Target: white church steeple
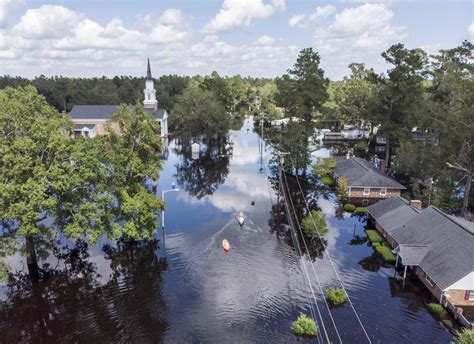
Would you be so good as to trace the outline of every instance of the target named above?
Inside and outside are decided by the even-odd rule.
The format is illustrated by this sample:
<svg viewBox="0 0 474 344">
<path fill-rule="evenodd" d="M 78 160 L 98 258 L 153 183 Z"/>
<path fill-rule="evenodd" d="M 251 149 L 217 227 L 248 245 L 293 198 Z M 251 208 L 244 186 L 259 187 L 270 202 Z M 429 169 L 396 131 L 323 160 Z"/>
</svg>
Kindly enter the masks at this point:
<svg viewBox="0 0 474 344">
<path fill-rule="evenodd" d="M 143 105 L 144 103 L 144 108 L 150 108 L 156 110 L 158 107 L 158 102 L 156 98 L 156 91 L 154 88 L 154 84 L 151 73 L 150 62 L 148 58 L 146 85 L 146 86 L 144 90 L 144 98 Z"/>
</svg>

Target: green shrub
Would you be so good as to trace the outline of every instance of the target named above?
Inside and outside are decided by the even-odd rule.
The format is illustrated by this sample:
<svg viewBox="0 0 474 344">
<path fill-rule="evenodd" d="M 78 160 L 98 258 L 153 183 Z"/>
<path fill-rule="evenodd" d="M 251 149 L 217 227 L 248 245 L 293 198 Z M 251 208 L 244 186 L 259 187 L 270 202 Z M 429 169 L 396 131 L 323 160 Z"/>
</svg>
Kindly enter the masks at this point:
<svg viewBox="0 0 474 344">
<path fill-rule="evenodd" d="M 356 208 L 356 206 L 352 204 L 348 203 L 344 205 L 343 209 L 347 212 L 354 212 Z"/>
<path fill-rule="evenodd" d="M 474 344 L 474 330 L 469 330 L 471 329 L 464 328 L 459 334 L 459 336 L 457 340 L 457 343 L 462 344 Z"/>
<path fill-rule="evenodd" d="M 323 212 L 313 210 L 302 220 L 301 224 L 305 236 L 312 238 L 316 238 L 320 235 L 325 235 L 328 231 L 328 225 L 326 217 Z"/>
<path fill-rule="evenodd" d="M 411 197 L 410 192 L 403 192 L 401 195 L 401 197 L 409 201 L 411 200 Z"/>
<path fill-rule="evenodd" d="M 439 317 L 446 315 L 446 311 L 442 305 L 435 303 L 428 303 L 427 306 L 428 310 L 433 314 Z"/>
<path fill-rule="evenodd" d="M 320 181 L 324 184 L 330 186 L 333 184 L 333 180 L 332 178 L 328 176 L 325 176 L 320 179 Z"/>
<path fill-rule="evenodd" d="M 299 336 L 316 336 L 318 329 L 318 327 L 315 321 L 309 317 L 304 314 L 300 314 L 296 320 L 292 323 L 291 327 L 291 331 L 295 334 Z"/>
<path fill-rule="evenodd" d="M 356 151 L 365 151 L 368 147 L 368 142 L 366 140 L 362 140 L 358 142 L 354 147 Z"/>
<path fill-rule="evenodd" d="M 328 288 L 326 292 L 326 299 L 331 303 L 334 305 L 340 305 L 344 303 L 347 299 L 347 295 L 344 289 L 342 288 Z"/>
<path fill-rule="evenodd" d="M 390 248 L 384 245 L 382 245 L 378 243 L 375 243 L 372 245 L 376 252 L 381 255 L 384 261 L 388 263 L 395 263 L 396 259 L 395 255 L 392 252 Z"/>
<path fill-rule="evenodd" d="M 381 235 L 377 230 L 366 230 L 366 232 L 370 242 L 373 244 L 374 243 L 380 243 L 384 241 L 384 239 Z"/>
<path fill-rule="evenodd" d="M 366 214 L 367 212 L 367 208 L 365 207 L 357 207 L 355 210 L 355 212 L 362 214 Z"/>
<path fill-rule="evenodd" d="M 349 191 L 348 181 L 346 177 L 342 176 L 337 179 L 336 185 L 336 189 L 335 191 L 336 195 L 340 201 L 344 201 L 348 199 Z"/>
</svg>

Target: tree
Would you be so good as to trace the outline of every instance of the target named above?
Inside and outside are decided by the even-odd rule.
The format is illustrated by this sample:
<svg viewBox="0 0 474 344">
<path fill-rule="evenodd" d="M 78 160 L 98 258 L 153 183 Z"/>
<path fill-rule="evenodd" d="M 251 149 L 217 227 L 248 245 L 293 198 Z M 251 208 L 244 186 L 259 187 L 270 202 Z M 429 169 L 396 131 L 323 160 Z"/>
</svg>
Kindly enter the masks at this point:
<svg viewBox="0 0 474 344">
<path fill-rule="evenodd" d="M 379 90 L 378 98 L 373 107 L 374 111 L 372 115 L 372 120 L 381 124 L 379 132 L 386 137 L 385 164 L 387 168 L 390 166 L 390 160 L 392 143 L 403 138 L 407 138 L 413 126 L 415 126 L 417 115 L 422 114 L 424 110 L 424 89 L 423 85 L 425 70 L 427 59 L 426 53 L 420 49 L 406 49 L 403 44 L 399 43 L 391 46 L 388 50 L 382 53 L 382 57 L 393 67 L 387 71 L 387 77 L 372 75 L 372 79 L 376 84 Z"/>
<path fill-rule="evenodd" d="M 320 67 L 320 55 L 311 48 L 301 50 L 295 63 L 293 69 L 288 70 L 288 74 L 284 74 L 281 78 L 276 78 L 276 84 L 278 89 L 277 104 L 287 109 L 291 117 L 295 116 L 303 119 L 307 121 L 311 120 L 316 112 L 320 111 L 323 105 L 328 98 L 327 91 L 329 80 L 324 77 L 324 72 Z"/>
<path fill-rule="evenodd" d="M 327 234 L 328 230 L 328 225 L 326 217 L 321 211 L 312 210 L 306 217 L 304 217 L 301 223 L 305 236 L 309 237 L 312 239 L 318 238 L 323 235 Z"/>
<path fill-rule="evenodd" d="M 160 168 L 160 162 L 156 155 L 160 142 L 158 137 L 159 129 L 157 122 L 140 107 L 120 106 L 117 114 L 113 118 L 114 125 L 120 129 L 120 135 L 114 132 L 92 139 L 70 137 L 69 132 L 73 129 L 69 117 L 62 115 L 46 103 L 45 99 L 31 86 L 16 89 L 7 87 L 0 91 L 0 179 L 0 206 L 3 210 L 1 224 L 12 227 L 11 235 L 15 238 L 24 238 L 30 275 L 36 280 L 41 277 L 37 259 L 38 242 L 44 238 L 51 238 L 61 231 L 69 238 L 79 239 L 85 236 L 93 243 L 104 233 L 110 238 L 126 237 L 137 240 L 151 238 L 155 231 L 157 211 L 164 206 L 151 190 L 147 190 L 144 185 L 149 178 L 157 180 Z M 47 226 L 43 223 L 45 219 L 50 219 L 53 223 Z"/>
<path fill-rule="evenodd" d="M 345 201 L 348 199 L 349 191 L 348 181 L 346 177 L 342 176 L 337 179 L 336 192 L 336 194 L 339 200 L 341 201 Z"/>
<path fill-rule="evenodd" d="M 360 63 L 353 63 L 348 66 L 351 70 L 351 74 L 349 78 L 345 77 L 342 81 L 333 83 L 333 90 L 331 97 L 335 105 L 333 110 L 334 118 L 343 124 L 348 123 L 355 124 L 359 124 L 368 119 L 367 114 L 371 112 L 371 108 L 374 104 L 378 86 L 368 80 L 369 76 L 374 73 L 372 69 L 367 70 L 364 64 Z"/>
<path fill-rule="evenodd" d="M 224 107 L 213 92 L 201 89 L 195 82 L 191 82 L 183 93 L 176 98 L 176 101 L 170 121 L 171 127 L 180 135 L 187 134 L 190 136 L 196 136 L 200 134 L 209 135 L 226 133 L 230 125 L 230 117 L 226 112 Z"/>
<path fill-rule="evenodd" d="M 440 140 L 439 146 L 444 159 L 440 160 L 443 165 L 446 161 L 451 169 L 465 179 L 464 201 L 462 213 L 465 214 L 468 206 L 472 186 L 471 182 L 474 171 L 474 72 L 473 55 L 474 45 L 465 40 L 459 47 L 447 50 L 441 50 L 439 55 L 433 56 L 434 59 L 430 73 L 433 79 L 433 84 L 430 90 L 430 98 L 427 122 L 434 126 L 433 130 L 438 133 Z"/>
</svg>

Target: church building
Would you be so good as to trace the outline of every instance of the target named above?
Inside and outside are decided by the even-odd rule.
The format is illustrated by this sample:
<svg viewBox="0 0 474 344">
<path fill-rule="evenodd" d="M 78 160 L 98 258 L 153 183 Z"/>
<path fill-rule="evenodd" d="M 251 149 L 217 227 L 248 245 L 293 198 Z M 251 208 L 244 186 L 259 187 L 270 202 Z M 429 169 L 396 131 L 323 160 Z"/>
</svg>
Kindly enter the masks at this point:
<svg viewBox="0 0 474 344">
<path fill-rule="evenodd" d="M 74 136 L 81 136 L 93 137 L 97 135 L 101 135 L 106 132 L 105 123 L 117 110 L 118 106 L 116 105 L 74 105 L 70 113 L 71 118 L 74 124 Z M 156 91 L 154 87 L 154 83 L 152 77 L 149 59 L 148 58 L 147 75 L 144 92 L 144 110 L 155 118 L 160 123 L 161 131 L 160 137 L 165 138 L 168 136 L 168 114 L 166 110 L 158 107 L 158 101 L 156 98 Z"/>
</svg>

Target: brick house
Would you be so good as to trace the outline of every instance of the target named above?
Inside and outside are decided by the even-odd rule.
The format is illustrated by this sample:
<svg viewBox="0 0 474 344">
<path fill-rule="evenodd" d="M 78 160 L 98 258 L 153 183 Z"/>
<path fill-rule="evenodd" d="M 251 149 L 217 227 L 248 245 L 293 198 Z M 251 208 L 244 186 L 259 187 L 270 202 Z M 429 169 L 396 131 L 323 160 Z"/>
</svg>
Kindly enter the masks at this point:
<svg viewBox="0 0 474 344">
<path fill-rule="evenodd" d="M 407 189 L 392 178 L 386 175 L 374 167 L 366 160 L 351 156 L 353 157 L 335 157 L 336 162 L 336 166 L 333 171 L 334 180 L 344 176 L 347 179 L 349 188 L 348 193 L 350 203 L 365 205 L 373 204 L 379 200 L 401 195 L 401 190 Z"/>
<path fill-rule="evenodd" d="M 405 275 L 408 271 L 413 275 L 417 277 L 437 300 L 447 308 L 459 322 L 465 326 L 471 327 L 474 322 L 474 223 L 447 214 L 432 206 L 422 210 L 404 200 L 399 197 L 395 197 L 377 203 L 368 207 L 368 213 L 376 228 L 390 244 L 397 256 L 397 263 L 400 262 L 405 268 Z"/>
</svg>

